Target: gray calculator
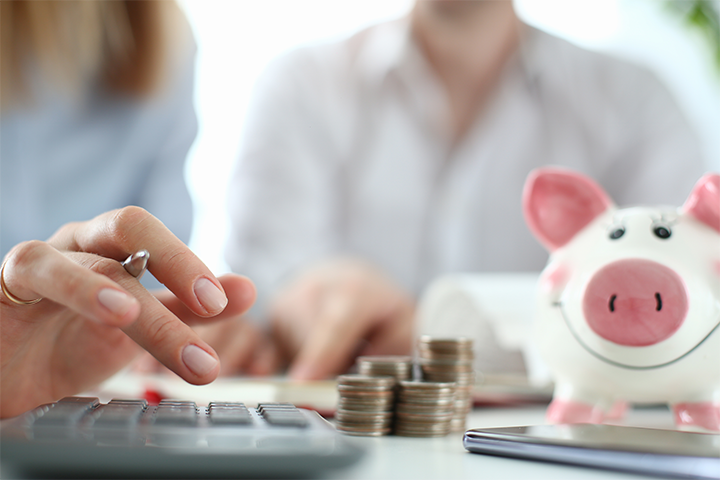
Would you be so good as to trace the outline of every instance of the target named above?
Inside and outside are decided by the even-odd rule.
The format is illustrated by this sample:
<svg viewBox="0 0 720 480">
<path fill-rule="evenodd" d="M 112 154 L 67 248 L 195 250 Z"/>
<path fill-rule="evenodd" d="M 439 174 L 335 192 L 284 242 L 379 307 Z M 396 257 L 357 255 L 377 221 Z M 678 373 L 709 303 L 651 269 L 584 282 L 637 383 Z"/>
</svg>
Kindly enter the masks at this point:
<svg viewBox="0 0 720 480">
<path fill-rule="evenodd" d="M 336 432 L 333 426 L 314 411 L 296 408 L 293 404 L 274 403 L 260 404 L 255 409 L 236 402 L 211 402 L 206 408 L 184 400 L 164 400 L 158 405 L 150 405 L 144 400 L 113 400 L 103 405 L 96 397 L 67 397 L 57 402 L 41 406 L 15 418 L 0 422 L 0 462 L 2 478 L 292 478 L 316 476 L 353 464 L 362 457 L 363 451 L 346 438 Z"/>
</svg>

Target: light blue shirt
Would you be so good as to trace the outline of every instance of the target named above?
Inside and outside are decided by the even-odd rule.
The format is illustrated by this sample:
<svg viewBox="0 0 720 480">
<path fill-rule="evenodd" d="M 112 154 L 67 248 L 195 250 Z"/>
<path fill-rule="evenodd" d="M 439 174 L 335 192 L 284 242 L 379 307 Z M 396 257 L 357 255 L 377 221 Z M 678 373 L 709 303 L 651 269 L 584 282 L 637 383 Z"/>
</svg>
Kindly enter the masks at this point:
<svg viewBox="0 0 720 480">
<path fill-rule="evenodd" d="M 46 84 L 35 74 L 31 101 L 19 109 L 3 111 L 0 122 L 0 250 L 4 256 L 16 243 L 32 239 L 46 240 L 62 225 L 68 222 L 88 220 L 106 211 L 129 205 L 141 206 L 160 219 L 185 243 L 190 237 L 192 218 L 191 200 L 184 179 L 184 166 L 187 154 L 197 132 L 197 122 L 193 104 L 194 54 L 184 56 L 183 64 L 171 69 L 166 81 L 155 95 L 142 99 L 109 92 L 98 86 L 77 96 Z"/>
</svg>

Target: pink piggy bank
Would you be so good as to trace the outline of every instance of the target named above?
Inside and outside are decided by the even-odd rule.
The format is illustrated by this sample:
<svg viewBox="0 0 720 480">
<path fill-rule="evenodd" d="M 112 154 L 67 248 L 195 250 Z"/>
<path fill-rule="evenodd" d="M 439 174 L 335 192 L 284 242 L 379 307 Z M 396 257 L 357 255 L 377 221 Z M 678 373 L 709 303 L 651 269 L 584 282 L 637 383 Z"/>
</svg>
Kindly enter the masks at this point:
<svg viewBox="0 0 720 480">
<path fill-rule="evenodd" d="M 574 172 L 553 168 L 542 168 L 532 172 L 527 180 L 523 195 L 523 209 L 528 226 L 536 237 L 551 253 L 548 265 L 540 276 L 536 322 L 535 341 L 556 382 L 554 397 L 547 411 L 548 420 L 554 423 L 600 423 L 607 419 L 621 417 L 629 402 L 668 403 L 672 409 L 677 427 L 688 430 L 720 431 L 720 175 L 709 174 L 700 179 L 682 207 L 649 207 L 617 208 L 601 187 L 589 178 Z"/>
</svg>

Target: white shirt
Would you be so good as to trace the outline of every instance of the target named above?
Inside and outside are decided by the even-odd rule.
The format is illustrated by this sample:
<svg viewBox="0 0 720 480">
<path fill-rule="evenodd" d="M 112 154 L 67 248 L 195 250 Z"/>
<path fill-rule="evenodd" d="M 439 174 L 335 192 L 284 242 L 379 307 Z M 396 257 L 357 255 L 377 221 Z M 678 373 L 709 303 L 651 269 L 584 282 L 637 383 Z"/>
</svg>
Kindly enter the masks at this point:
<svg viewBox="0 0 720 480">
<path fill-rule="evenodd" d="M 363 257 L 380 266 L 409 291 L 417 294 L 435 275 L 452 272 L 541 270 L 548 256 L 525 226 L 521 209 L 521 188 L 530 169 L 547 164 L 565 165 L 590 175 L 602 184 L 619 204 L 646 203 L 681 204 L 703 171 L 699 144 L 667 90 L 647 70 L 588 51 L 529 27 L 518 55 L 507 65 L 494 97 L 459 144 L 453 147 L 447 122 L 449 107 L 443 89 L 411 37 L 408 20 L 374 26 L 342 42 L 300 49 L 276 60 L 261 79 L 247 119 L 240 156 L 230 189 L 231 232 L 226 252 L 232 270 L 251 276 L 258 286 L 260 313 L 268 297 L 287 274 L 317 259 L 337 254 Z"/>
</svg>

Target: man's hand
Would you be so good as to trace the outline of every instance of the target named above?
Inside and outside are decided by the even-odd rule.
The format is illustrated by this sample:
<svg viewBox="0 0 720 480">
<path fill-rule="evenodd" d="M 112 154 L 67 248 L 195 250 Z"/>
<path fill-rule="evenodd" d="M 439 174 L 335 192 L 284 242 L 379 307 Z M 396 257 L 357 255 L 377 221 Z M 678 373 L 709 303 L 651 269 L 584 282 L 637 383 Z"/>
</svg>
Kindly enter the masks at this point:
<svg viewBox="0 0 720 480">
<path fill-rule="evenodd" d="M 291 360 L 290 377 L 296 379 L 319 379 L 343 372 L 350 366 L 358 354 L 406 354 L 410 353 L 415 302 L 383 273 L 368 263 L 351 259 L 337 259 L 323 263 L 305 271 L 297 277 L 276 296 L 270 307 L 270 315 L 274 336 L 286 358 Z"/>
<path fill-rule="evenodd" d="M 139 207 L 127 207 L 101 215 L 90 221 L 65 225 L 48 242 L 32 241 L 19 244 L 6 255 L 3 279 L 8 291 L 16 298 L 27 300 L 43 297 L 42 301 L 33 305 L 17 305 L 3 295 L 1 299 L 0 366 L 2 385 L 0 392 L 0 418 L 16 415 L 31 407 L 77 393 L 97 384 L 122 368 L 144 348 L 163 364 L 191 384 L 206 384 L 215 379 L 220 369 L 217 353 L 191 329 L 189 325 L 206 322 L 209 317 L 217 319 L 240 316 L 255 300 L 255 288 L 248 279 L 237 275 L 227 275 L 218 280 L 200 260 L 157 219 Z M 148 270 L 169 289 L 153 296 L 118 263 L 140 248 L 150 251 Z"/>
</svg>

